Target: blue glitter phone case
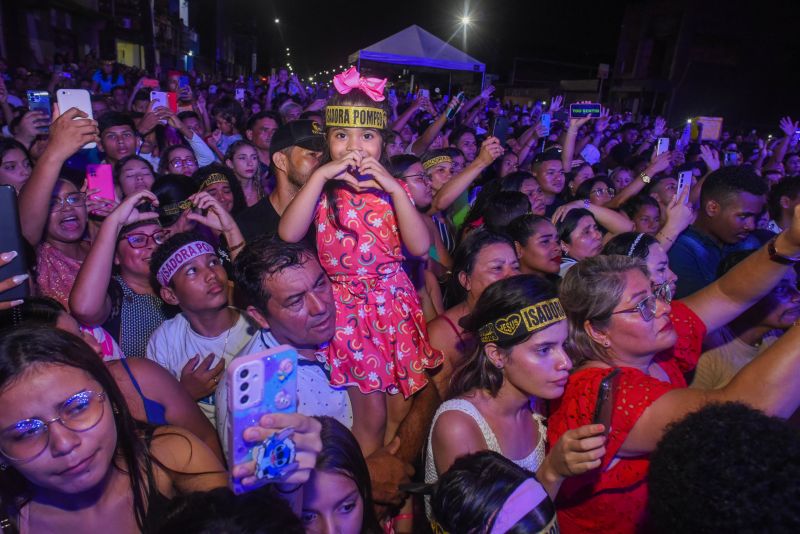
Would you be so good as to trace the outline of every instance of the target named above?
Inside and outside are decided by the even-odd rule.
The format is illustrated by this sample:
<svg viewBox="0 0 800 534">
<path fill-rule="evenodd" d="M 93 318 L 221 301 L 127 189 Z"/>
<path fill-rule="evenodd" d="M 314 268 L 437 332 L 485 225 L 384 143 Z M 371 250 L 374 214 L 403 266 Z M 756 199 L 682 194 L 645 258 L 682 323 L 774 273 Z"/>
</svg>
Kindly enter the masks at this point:
<svg viewBox="0 0 800 534">
<path fill-rule="evenodd" d="M 285 436 L 278 434 L 278 440 L 268 439 L 262 442 L 246 442 L 242 435 L 246 428 L 256 426 L 263 415 L 271 413 L 295 413 L 297 408 L 297 351 L 286 344 L 263 352 L 236 358 L 229 364 L 226 374 L 228 389 L 228 455 L 229 467 L 255 460 L 257 464 L 256 476 L 258 483 L 245 487 L 231 478 L 231 487 L 237 495 L 260 487 L 270 482 L 279 472 L 278 468 L 293 461 L 294 453 L 287 445 L 294 445 L 290 440 L 283 440 Z"/>
</svg>

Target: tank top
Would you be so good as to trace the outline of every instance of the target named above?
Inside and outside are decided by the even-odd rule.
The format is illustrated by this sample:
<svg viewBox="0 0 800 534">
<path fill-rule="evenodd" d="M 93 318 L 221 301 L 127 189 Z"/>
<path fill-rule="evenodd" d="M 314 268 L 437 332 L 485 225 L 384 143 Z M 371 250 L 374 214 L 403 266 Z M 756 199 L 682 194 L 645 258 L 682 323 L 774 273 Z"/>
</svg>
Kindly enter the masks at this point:
<svg viewBox="0 0 800 534">
<path fill-rule="evenodd" d="M 465 399 L 450 399 L 441 405 L 434 416 L 428 438 L 425 461 L 425 483 L 434 484 L 438 479 L 432 445 L 432 435 L 438 418 L 447 411 L 459 411 L 471 417 L 479 427 L 488 449 L 504 456 L 496 436 L 485 419 L 476 407 L 469 401 Z M 530 454 L 520 459 L 508 458 L 520 467 L 535 473 L 542 463 L 545 457 L 546 427 L 544 423 L 544 417 L 536 413 L 531 414 L 538 427 L 538 442 Z M 431 517 L 429 497 L 426 497 L 426 514 Z"/>
<path fill-rule="evenodd" d="M 145 411 L 147 422 L 153 425 L 164 425 L 168 424 L 165 416 L 166 410 L 164 405 L 147 397 L 144 395 L 125 358 L 121 358 L 121 363 L 128 374 L 134 387 L 142 400 Z"/>
</svg>

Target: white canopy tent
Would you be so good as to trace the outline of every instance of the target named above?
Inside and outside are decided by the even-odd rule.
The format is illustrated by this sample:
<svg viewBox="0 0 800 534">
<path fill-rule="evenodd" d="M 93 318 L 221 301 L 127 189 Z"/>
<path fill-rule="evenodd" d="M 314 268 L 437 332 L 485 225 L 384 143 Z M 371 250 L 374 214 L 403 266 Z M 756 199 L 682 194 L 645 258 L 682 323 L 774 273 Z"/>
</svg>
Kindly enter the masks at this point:
<svg viewBox="0 0 800 534">
<path fill-rule="evenodd" d="M 467 54 L 435 36 L 417 25 L 413 25 L 391 36 L 372 45 L 357 51 L 349 56 L 349 63 L 358 65 L 359 72 L 362 60 L 399 65 L 415 66 L 454 71 L 468 71 L 482 74 L 482 87 L 485 75 L 485 65 Z"/>
</svg>

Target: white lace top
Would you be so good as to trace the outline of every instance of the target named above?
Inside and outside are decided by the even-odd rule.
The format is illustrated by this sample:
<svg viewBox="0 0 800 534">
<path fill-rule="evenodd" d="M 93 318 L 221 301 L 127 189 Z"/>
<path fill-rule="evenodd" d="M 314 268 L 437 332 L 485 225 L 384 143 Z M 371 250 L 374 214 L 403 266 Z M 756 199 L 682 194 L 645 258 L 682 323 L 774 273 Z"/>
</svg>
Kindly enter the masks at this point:
<svg viewBox="0 0 800 534">
<path fill-rule="evenodd" d="M 441 414 L 448 411 L 459 411 L 468 415 L 473 419 L 480 429 L 486 443 L 487 449 L 505 456 L 494 433 L 485 419 L 474 405 L 466 399 L 453 399 L 444 402 L 435 413 L 428 438 L 425 462 L 425 482 L 429 484 L 435 483 L 438 479 L 434 458 L 432 443 L 432 434 L 438 419 Z M 538 442 L 530 454 L 521 459 L 508 458 L 515 464 L 527 470 L 535 473 L 542 463 L 545 457 L 545 449 L 546 427 L 544 423 L 544 417 L 536 413 L 531 414 L 538 427 Z M 426 499 L 426 512 L 430 518 L 431 512 L 427 496 Z"/>
</svg>

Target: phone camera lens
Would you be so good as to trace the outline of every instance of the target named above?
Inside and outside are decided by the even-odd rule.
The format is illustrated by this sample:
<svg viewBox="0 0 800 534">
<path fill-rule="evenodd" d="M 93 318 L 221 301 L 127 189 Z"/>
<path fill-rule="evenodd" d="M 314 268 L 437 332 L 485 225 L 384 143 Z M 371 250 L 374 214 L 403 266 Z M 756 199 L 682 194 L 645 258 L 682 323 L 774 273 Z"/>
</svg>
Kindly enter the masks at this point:
<svg viewBox="0 0 800 534">
<path fill-rule="evenodd" d="M 245 382 L 240 385 L 240 391 L 245 392 L 243 391 L 247 391 L 249 387 L 249 383 L 247 382 Z"/>
<path fill-rule="evenodd" d="M 239 374 L 240 378 L 244 379 L 245 378 L 249 375 L 249 370 L 247 369 L 242 369 Z"/>
<path fill-rule="evenodd" d="M 249 395 L 244 394 L 240 399 L 240 404 L 246 404 L 249 400 Z"/>
</svg>

